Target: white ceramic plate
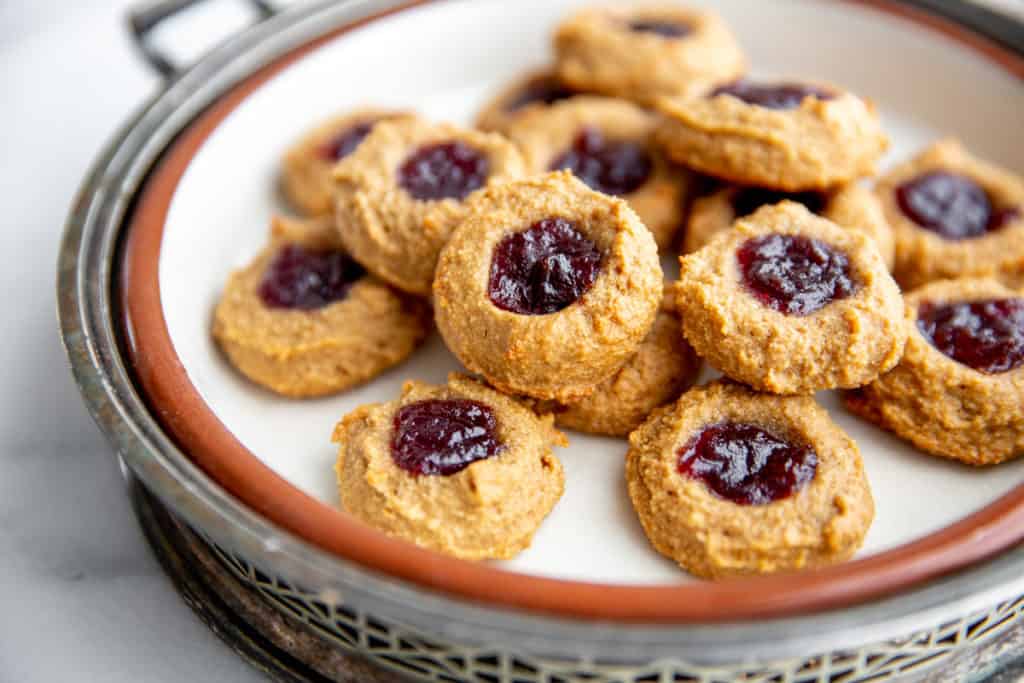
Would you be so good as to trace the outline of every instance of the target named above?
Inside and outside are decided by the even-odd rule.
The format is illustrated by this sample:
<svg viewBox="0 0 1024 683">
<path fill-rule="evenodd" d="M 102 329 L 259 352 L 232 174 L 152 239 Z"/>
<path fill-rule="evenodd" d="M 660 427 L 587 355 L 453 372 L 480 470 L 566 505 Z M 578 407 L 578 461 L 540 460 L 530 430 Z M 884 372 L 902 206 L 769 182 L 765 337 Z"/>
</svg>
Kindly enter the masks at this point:
<svg viewBox="0 0 1024 683">
<path fill-rule="evenodd" d="M 245 264 L 265 242 L 270 215 L 284 209 L 276 201 L 277 164 L 284 151 L 306 128 L 333 113 L 366 104 L 415 109 L 432 118 L 468 124 L 489 95 L 525 69 L 543 65 L 549 57 L 549 37 L 558 20 L 583 2 L 572 0 L 453 0 L 433 3 L 383 19 L 324 44 L 256 90 L 216 129 L 194 158 L 174 195 L 164 232 L 159 277 L 165 316 L 173 344 L 192 382 L 217 415 L 248 449 L 291 483 L 322 501 L 337 505 L 330 434 L 337 419 L 360 404 L 393 399 L 407 377 L 438 383 L 459 366 L 435 335 L 410 361 L 357 390 L 323 400 L 295 401 L 278 398 L 243 379 L 222 357 L 208 335 L 212 311 L 229 272 Z M 689 2 L 717 9 L 732 26 L 750 57 L 754 75 L 830 80 L 877 101 L 894 144 L 883 166 L 905 157 L 940 135 L 956 135 L 980 155 L 1014 169 L 1024 169 L 1024 148 L 1018 141 L 1024 90 L 1013 76 L 956 41 L 858 3 L 817 0 Z M 501 566 L 536 575 L 627 584 L 672 583 L 690 579 L 649 547 L 632 511 L 623 482 L 624 441 L 570 433 L 572 445 L 558 453 L 567 471 L 566 493 L 525 553 Z M 818 398 L 861 447 L 878 510 L 861 556 L 903 544 L 964 517 L 1024 481 L 1024 460 L 989 469 L 974 469 L 928 457 L 844 411 L 834 395 L 824 392 Z"/>
</svg>

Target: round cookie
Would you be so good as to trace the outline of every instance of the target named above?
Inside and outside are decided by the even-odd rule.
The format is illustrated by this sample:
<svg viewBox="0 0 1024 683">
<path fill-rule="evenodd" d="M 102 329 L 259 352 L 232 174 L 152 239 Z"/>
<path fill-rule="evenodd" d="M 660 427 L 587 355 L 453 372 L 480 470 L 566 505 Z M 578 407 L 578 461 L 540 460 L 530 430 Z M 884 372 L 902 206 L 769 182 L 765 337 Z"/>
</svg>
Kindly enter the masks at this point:
<svg viewBox="0 0 1024 683">
<path fill-rule="evenodd" d="M 732 33 L 717 14 L 663 3 L 637 6 L 609 6 L 585 9 L 567 18 L 557 28 L 554 40 L 558 77 L 572 88 L 649 103 L 659 95 L 688 95 L 703 91 L 719 83 L 728 82 L 742 75 L 746 68 L 746 60 Z"/>
<path fill-rule="evenodd" d="M 924 451 L 973 465 L 992 465 L 1024 454 L 1024 292 L 1010 289 L 992 279 L 968 279 L 935 281 L 906 295 L 908 339 L 904 356 L 896 368 L 866 386 L 845 394 L 846 406 L 853 412 L 893 432 Z"/>
<path fill-rule="evenodd" d="M 352 152 L 369 133 L 374 124 L 381 120 L 397 118 L 408 114 L 391 110 L 363 108 L 331 118 L 321 123 L 307 133 L 287 151 L 282 161 L 281 189 L 290 205 L 305 216 L 317 216 L 329 214 L 333 211 L 334 184 L 332 173 L 335 164 Z"/>
<path fill-rule="evenodd" d="M 732 229 L 718 234 L 702 250 L 680 258 L 681 270 L 676 292 L 685 336 L 701 357 L 726 375 L 763 391 L 782 394 L 807 394 L 829 388 L 862 386 L 894 366 L 901 356 L 906 336 L 901 295 L 871 239 L 859 231 L 845 230 L 813 214 L 796 202 L 784 201 L 736 221 Z"/>
<path fill-rule="evenodd" d="M 831 85 L 778 84 L 762 85 L 741 81 L 730 85 L 717 88 L 704 97 L 659 98 L 655 106 L 665 117 L 655 136 L 670 158 L 694 170 L 739 184 L 791 191 L 824 190 L 872 173 L 875 162 L 887 148 L 888 141 L 872 103 Z"/>
<path fill-rule="evenodd" d="M 896 167 L 879 179 L 875 189 L 894 233 L 896 248 L 895 277 L 907 289 L 938 279 L 1016 271 L 1024 262 L 1024 178 L 972 157 L 957 140 L 945 139 L 934 144 L 912 159 Z M 917 214 L 917 220 L 907 211 Z"/>
<path fill-rule="evenodd" d="M 434 286 L 435 319 L 447 346 L 469 370 L 480 374 L 501 391 L 567 403 L 584 396 L 616 372 L 635 353 L 653 323 L 662 295 L 662 273 L 654 240 L 625 201 L 592 191 L 566 170 L 489 187 L 467 204 L 467 215 L 440 254 Z"/>
<path fill-rule="evenodd" d="M 430 331 L 430 310 L 424 302 L 399 294 L 366 272 L 342 251 L 330 218 L 296 221 L 278 217 L 273 220 L 270 244 L 248 266 L 230 276 L 214 314 L 212 335 L 233 365 L 254 382 L 288 397 L 311 397 L 339 392 L 369 379 L 406 359 Z"/>
<path fill-rule="evenodd" d="M 552 454 L 552 445 L 568 445 L 563 435 L 553 428 L 551 416 L 540 417 L 519 402 L 467 377 L 452 374 L 444 387 L 409 381 L 403 387 L 401 397 L 393 401 L 362 406 L 345 416 L 334 429 L 333 440 L 340 445 L 336 470 L 342 507 L 363 521 L 388 534 L 455 557 L 474 560 L 511 558 L 529 546 L 535 531 L 560 498 L 565 487 L 561 462 Z"/>
<path fill-rule="evenodd" d="M 871 191 L 856 184 L 850 184 L 827 193 L 813 192 L 787 193 L 753 187 L 726 187 L 694 200 L 689 215 L 684 236 L 682 254 L 691 253 L 701 248 L 716 234 L 730 227 L 735 219 L 747 216 L 762 206 L 774 204 L 784 200 L 796 201 L 815 213 L 845 228 L 858 229 L 873 238 L 888 268 L 892 270 L 894 258 L 894 239 L 878 200 Z"/>
<path fill-rule="evenodd" d="M 716 382 L 687 391 L 675 404 L 659 410 L 629 436 L 630 447 L 626 457 L 626 478 L 630 498 L 653 548 L 698 577 L 721 578 L 816 568 L 847 560 L 860 547 L 874 517 L 874 504 L 857 446 L 811 397 L 764 395 L 732 382 Z"/>
<path fill-rule="evenodd" d="M 556 404 L 553 408 L 556 424 L 563 427 L 587 433 L 615 436 L 626 436 L 643 422 L 654 409 L 675 399 L 695 383 L 701 368 L 701 360 L 681 335 L 680 322 L 673 295 L 667 292 L 650 331 L 633 356 L 611 377 L 596 387 L 592 393 L 579 401 L 566 405 Z"/>
<path fill-rule="evenodd" d="M 571 170 L 592 189 L 625 199 L 652 233 L 659 248 L 669 247 L 683 220 L 690 179 L 690 173 L 668 161 L 653 143 L 652 134 L 657 124 L 652 114 L 626 101 L 594 96 L 579 96 L 549 106 L 524 112 L 506 129 L 506 133 L 523 151 L 529 171 L 537 173 L 566 168 Z"/>
<path fill-rule="evenodd" d="M 543 108 L 580 94 L 561 82 L 552 68 L 545 68 L 531 71 L 517 78 L 498 93 L 481 109 L 476 118 L 476 128 L 486 131 L 503 132 L 524 113 Z"/>
<path fill-rule="evenodd" d="M 475 192 L 487 186 L 522 176 L 526 170 L 519 150 L 502 136 L 409 117 L 379 123 L 353 153 L 337 165 L 335 170 L 337 227 L 343 244 L 353 257 L 375 275 L 403 291 L 421 296 L 429 295 L 438 253 L 462 216 L 466 200 Z"/>
</svg>

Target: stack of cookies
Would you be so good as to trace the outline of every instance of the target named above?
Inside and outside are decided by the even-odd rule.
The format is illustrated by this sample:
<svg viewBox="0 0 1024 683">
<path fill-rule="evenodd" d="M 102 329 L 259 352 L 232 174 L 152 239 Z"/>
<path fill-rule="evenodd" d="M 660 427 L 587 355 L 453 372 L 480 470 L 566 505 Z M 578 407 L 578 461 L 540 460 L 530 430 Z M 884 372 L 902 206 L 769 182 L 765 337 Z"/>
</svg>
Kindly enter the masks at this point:
<svg viewBox="0 0 1024 683">
<path fill-rule="evenodd" d="M 810 568 L 846 560 L 859 548 L 874 516 L 874 503 L 857 446 L 813 399 L 818 390 L 841 389 L 849 409 L 931 453 L 976 465 L 996 464 L 1024 451 L 1024 179 L 973 158 L 956 141 L 942 141 L 866 187 L 888 142 L 873 103 L 836 85 L 814 81 L 761 82 L 745 78 L 746 58 L 725 23 L 712 12 L 659 5 L 586 9 L 568 18 L 555 30 L 555 65 L 527 73 L 482 107 L 474 129 L 429 121 L 411 112 L 367 108 L 342 114 L 309 132 L 284 158 L 281 188 L 302 219 L 275 218 L 269 246 L 251 265 L 231 276 L 214 316 L 213 335 L 232 363 L 251 380 L 286 397 L 308 397 L 344 391 L 409 358 L 434 325 L 465 370 L 440 387 L 409 381 L 393 401 L 360 407 L 342 418 L 332 435 L 340 448 L 336 469 L 343 508 L 377 528 L 422 546 L 467 559 L 509 558 L 522 551 L 562 495 L 566 475 L 552 448 L 568 443 L 557 427 L 627 439 L 624 486 L 652 546 L 695 575 L 712 578 Z M 666 284 L 660 258 L 681 252 L 679 281 Z M 719 377 L 696 387 L 704 360 Z"/>
</svg>

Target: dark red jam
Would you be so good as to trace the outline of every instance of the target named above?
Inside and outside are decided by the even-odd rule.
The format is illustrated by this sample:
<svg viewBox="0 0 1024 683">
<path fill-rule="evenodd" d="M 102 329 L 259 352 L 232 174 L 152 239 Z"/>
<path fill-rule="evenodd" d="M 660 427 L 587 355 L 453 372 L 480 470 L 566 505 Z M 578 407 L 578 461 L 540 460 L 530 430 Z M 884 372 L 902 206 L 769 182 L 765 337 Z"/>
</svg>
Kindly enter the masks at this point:
<svg viewBox="0 0 1024 683">
<path fill-rule="evenodd" d="M 775 204 L 784 200 L 794 201 L 800 203 L 813 213 L 820 213 L 824 208 L 827 200 L 824 194 L 812 191 L 796 193 L 788 193 L 780 191 L 754 187 L 746 187 L 737 191 L 733 197 L 732 202 L 736 218 L 740 218 L 751 214 L 762 206 Z"/>
<path fill-rule="evenodd" d="M 749 104 L 771 109 L 782 110 L 798 108 L 806 97 L 814 97 L 820 100 L 828 100 L 833 98 L 834 94 L 823 89 L 800 84 L 758 84 L 744 81 L 737 82 L 719 87 L 711 92 L 711 97 L 724 94 L 735 97 Z"/>
<path fill-rule="evenodd" d="M 280 308 L 310 310 L 320 308 L 345 297 L 353 284 L 366 273 L 361 266 L 342 251 L 313 251 L 296 244 L 290 244 L 281 248 L 274 257 L 265 271 L 257 291 L 265 305 L 272 308 Z"/>
<path fill-rule="evenodd" d="M 391 443 L 391 455 L 397 466 L 415 475 L 453 475 L 476 461 L 492 457 L 504 450 L 504 446 L 496 435 L 497 420 L 492 409 L 483 403 L 464 399 L 426 400 L 406 405 L 399 410 L 394 419 L 394 432 Z"/>
<path fill-rule="evenodd" d="M 773 309 L 788 315 L 807 315 L 819 310 L 834 301 L 848 297 L 856 291 L 857 285 L 850 273 L 849 258 L 822 241 L 801 236 L 775 234 L 752 238 L 743 243 L 737 253 L 744 285 L 758 300 Z"/>
<path fill-rule="evenodd" d="M 571 305 L 590 289 L 599 272 L 602 256 L 596 245 L 579 232 L 574 223 L 562 218 L 549 218 L 536 222 L 526 230 L 506 236 L 495 248 L 491 264 L 489 282 L 489 297 L 494 305 L 504 310 L 525 315 L 542 315 L 557 312 Z"/>
<path fill-rule="evenodd" d="M 1019 215 L 1019 207 L 995 209 L 983 188 L 971 178 L 962 174 L 946 171 L 932 171 L 909 180 L 896 188 L 896 198 L 901 211 L 916 224 L 949 240 L 958 240 L 974 238 L 999 229 Z"/>
<path fill-rule="evenodd" d="M 332 161 L 338 161 L 350 155 L 371 131 L 375 123 L 371 121 L 360 123 L 342 131 L 319 148 L 319 153 L 322 158 Z"/>
<path fill-rule="evenodd" d="M 800 491 L 814 478 L 818 461 L 815 450 L 810 446 L 794 444 L 779 438 L 757 425 L 745 423 L 723 422 L 705 428 L 678 451 L 678 470 L 682 475 L 702 481 L 718 496 L 740 505 L 760 505 L 786 498 Z"/>
<path fill-rule="evenodd" d="M 629 27 L 632 31 L 644 33 L 651 33 L 666 38 L 680 38 L 689 34 L 692 30 L 690 26 L 684 23 L 665 20 L 643 19 L 638 19 L 629 22 Z"/>
<path fill-rule="evenodd" d="M 471 192 L 483 186 L 489 174 L 489 159 L 471 146 L 459 141 L 454 141 L 421 147 L 404 162 L 398 171 L 398 181 L 401 187 L 417 200 L 463 199 Z"/>
<path fill-rule="evenodd" d="M 1024 365 L 1024 297 L 940 304 L 925 303 L 919 307 L 917 324 L 922 334 L 943 354 L 956 361 L 981 372 L 992 374 L 1008 372 Z"/>
<path fill-rule="evenodd" d="M 550 104 L 573 97 L 576 93 L 560 83 L 555 78 L 545 77 L 530 81 L 515 97 L 511 98 L 505 106 L 505 111 L 514 112 L 530 104 L 537 103 Z"/>
<path fill-rule="evenodd" d="M 644 145 L 633 142 L 607 140 L 598 128 L 588 127 L 579 132 L 572 145 L 551 163 L 550 170 L 569 169 L 578 178 L 594 190 L 611 195 L 624 195 L 634 192 L 648 180 L 653 168 L 651 157 Z"/>
</svg>

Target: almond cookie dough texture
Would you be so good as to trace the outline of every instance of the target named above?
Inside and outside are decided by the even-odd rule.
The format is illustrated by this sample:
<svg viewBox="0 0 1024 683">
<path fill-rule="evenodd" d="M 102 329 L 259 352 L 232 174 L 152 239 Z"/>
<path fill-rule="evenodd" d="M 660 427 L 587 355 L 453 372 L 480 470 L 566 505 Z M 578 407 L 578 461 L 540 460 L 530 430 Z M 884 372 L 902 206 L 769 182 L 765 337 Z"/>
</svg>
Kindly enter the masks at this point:
<svg viewBox="0 0 1024 683">
<path fill-rule="evenodd" d="M 758 394 L 737 384 L 718 382 L 686 392 L 675 404 L 659 410 L 630 435 L 630 446 L 626 459 L 626 477 L 629 494 L 647 536 L 654 548 L 700 578 L 721 578 L 816 568 L 847 560 L 860 547 L 874 517 L 874 504 L 857 446 L 810 397 L 783 397 Z M 717 495 L 701 481 L 678 472 L 679 451 L 705 427 L 724 422 L 756 424 L 779 438 L 813 447 L 819 461 L 813 478 L 802 489 L 785 498 L 761 505 L 739 505 Z"/>
<path fill-rule="evenodd" d="M 430 309 L 418 300 L 399 294 L 372 276 L 366 276 L 353 283 L 345 298 L 314 310 L 277 309 L 266 306 L 257 292 L 265 271 L 280 248 L 293 243 L 315 249 L 341 249 L 330 220 L 323 218 L 305 222 L 277 218 L 273 221 L 270 245 L 247 267 L 231 275 L 215 311 L 212 334 L 232 364 L 253 381 L 283 395 L 291 397 L 313 397 L 338 392 L 367 380 L 406 359 L 426 336 L 430 328 Z"/>
<path fill-rule="evenodd" d="M 379 123 L 357 149 L 335 168 L 337 226 L 343 245 L 366 269 L 400 290 L 420 296 L 429 296 L 438 253 L 463 215 L 464 206 L 474 193 L 463 199 L 418 200 L 405 191 L 398 181 L 398 170 L 409 156 L 425 146 L 451 142 L 461 142 L 483 154 L 488 161 L 489 173 L 485 187 L 525 175 L 525 166 L 519 150 L 501 135 L 476 131 L 410 117 L 400 120 Z"/>
<path fill-rule="evenodd" d="M 848 184 L 823 196 L 824 206 L 819 215 L 844 228 L 857 229 L 872 237 L 890 271 L 894 262 L 894 239 L 879 202 L 871 191 L 857 184 Z M 716 234 L 730 227 L 737 218 L 734 200 L 745 188 L 730 187 L 719 190 L 710 195 L 698 198 L 693 203 L 687 223 L 683 244 L 683 254 L 691 253 L 700 249 Z"/>
<path fill-rule="evenodd" d="M 831 86 L 818 86 L 836 95 L 828 100 L 808 95 L 796 109 L 778 110 L 747 103 L 729 94 L 697 98 L 659 98 L 655 106 L 665 116 L 656 136 L 669 157 L 692 169 L 739 184 L 793 191 L 824 189 L 843 184 L 873 172 L 875 162 L 889 145 L 873 105 L 852 94 Z"/>
<path fill-rule="evenodd" d="M 893 432 L 926 452 L 974 465 L 992 465 L 1024 454 L 1024 365 L 996 375 L 985 373 L 958 362 L 939 351 L 921 332 L 917 323 L 918 307 L 925 302 L 937 304 L 1017 297 L 1024 297 L 1024 292 L 1012 290 L 991 279 L 963 279 L 933 282 L 906 295 L 908 339 L 904 356 L 897 367 L 865 387 L 845 394 L 845 403 L 851 411 Z"/>
<path fill-rule="evenodd" d="M 383 532 L 449 555 L 470 560 L 511 558 L 530 545 L 533 534 L 563 494 L 564 476 L 561 464 L 552 453 L 552 445 L 566 445 L 565 437 L 553 428 L 551 416 L 540 417 L 516 401 L 465 376 L 452 375 L 445 387 L 407 381 L 398 400 L 363 406 L 344 417 L 334 430 L 333 440 L 340 445 L 336 469 L 342 506 L 350 513 Z M 407 404 L 436 399 L 467 399 L 483 403 L 493 410 L 497 419 L 497 436 L 505 447 L 498 455 L 474 462 L 453 475 L 413 475 L 396 465 L 390 451 L 396 413 Z"/>
<path fill-rule="evenodd" d="M 477 115 L 476 126 L 479 130 L 503 132 L 522 115 L 543 108 L 580 94 L 561 82 L 552 68 L 545 68 L 531 71 L 517 78 L 487 102 Z"/>
<path fill-rule="evenodd" d="M 380 120 L 396 118 L 409 115 L 391 110 L 364 108 L 331 118 L 309 131 L 291 148 L 287 151 L 282 161 L 281 189 L 290 205 L 306 216 L 318 216 L 332 213 L 334 205 L 334 192 L 333 169 L 338 160 L 333 157 L 330 148 L 337 138 L 358 127 L 372 124 Z"/>
<path fill-rule="evenodd" d="M 811 213 L 799 203 L 785 201 L 773 206 L 763 207 L 750 216 L 736 221 L 732 229 L 716 235 L 706 247 L 680 259 L 681 271 L 676 293 L 685 336 L 701 357 L 724 374 L 760 390 L 780 394 L 810 394 L 822 389 L 859 387 L 895 366 L 902 354 L 906 336 L 901 295 L 870 238 L 858 231 L 849 231 Z M 835 300 L 809 315 L 787 315 L 769 308 L 749 293 L 742 280 L 736 252 L 748 239 L 770 234 L 797 235 L 820 240 L 848 257 L 851 274 L 859 286 L 851 296 Z"/>
<path fill-rule="evenodd" d="M 559 77 L 573 88 L 648 103 L 660 95 L 686 95 L 701 92 L 716 84 L 733 80 L 746 70 L 746 61 L 732 33 L 718 15 L 712 12 L 691 10 L 668 3 L 637 6 L 610 6 L 583 10 L 567 18 L 557 29 L 554 40 Z M 688 32 L 680 37 L 666 37 L 655 32 L 633 30 L 630 23 L 637 22 L 668 22 L 685 28 Z"/>
<path fill-rule="evenodd" d="M 946 138 L 932 145 L 916 157 L 893 169 L 877 182 L 876 191 L 894 233 L 896 248 L 895 277 L 904 287 L 910 289 L 934 280 L 967 276 L 1024 272 L 1024 179 L 998 167 L 972 157 L 958 141 Z M 902 212 L 896 198 L 896 189 L 902 184 L 927 172 L 943 170 L 965 175 L 981 186 L 995 207 L 1019 207 L 1020 213 L 999 229 L 974 238 L 951 240 L 920 226 Z"/>
<path fill-rule="evenodd" d="M 581 398 L 616 372 L 635 353 L 653 323 L 662 295 L 662 273 L 654 240 L 626 202 L 590 190 L 567 170 L 489 187 L 469 203 L 467 215 L 441 253 L 434 285 L 435 319 L 448 347 L 465 366 L 503 391 L 565 402 Z M 545 315 L 522 315 L 496 307 L 489 298 L 489 279 L 494 248 L 504 238 L 554 216 L 570 220 L 602 253 L 601 269 L 589 290 L 567 308 Z"/>
<path fill-rule="evenodd" d="M 628 102 L 595 96 L 578 96 L 545 108 L 536 108 L 519 116 L 506 132 L 524 153 L 529 170 L 535 174 L 551 170 L 552 163 L 571 147 L 580 133 L 589 128 L 598 131 L 607 141 L 636 143 L 646 149 L 652 165 L 649 177 L 634 191 L 621 197 L 627 201 L 653 235 L 660 249 L 670 246 L 681 224 L 691 178 L 687 171 L 669 162 L 653 142 L 652 135 L 658 122 L 652 114 Z"/>
<path fill-rule="evenodd" d="M 673 297 L 667 292 L 652 328 L 634 356 L 610 378 L 601 384 L 587 397 L 577 402 L 555 408 L 555 421 L 560 426 L 587 433 L 624 437 L 641 424 L 654 409 L 673 400 L 694 384 L 701 369 L 700 359 L 681 335 L 680 322 Z"/>
</svg>

